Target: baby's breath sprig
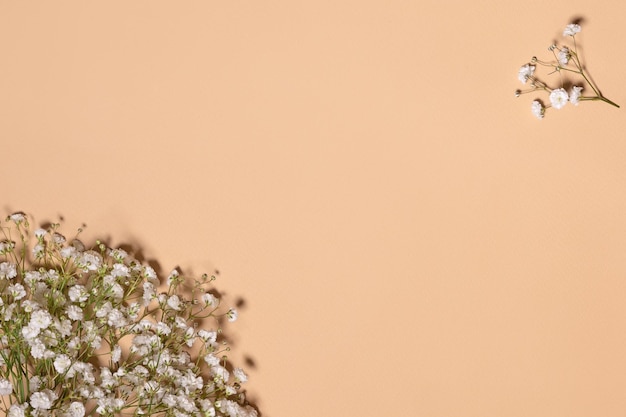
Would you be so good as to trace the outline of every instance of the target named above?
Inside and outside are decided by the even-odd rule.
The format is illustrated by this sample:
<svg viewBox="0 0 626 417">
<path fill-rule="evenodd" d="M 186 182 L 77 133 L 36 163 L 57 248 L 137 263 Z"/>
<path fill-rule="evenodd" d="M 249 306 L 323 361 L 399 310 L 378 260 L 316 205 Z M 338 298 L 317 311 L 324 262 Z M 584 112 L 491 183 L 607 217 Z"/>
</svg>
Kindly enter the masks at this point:
<svg viewBox="0 0 626 417">
<path fill-rule="evenodd" d="M 542 119 L 547 108 L 561 109 L 569 102 L 577 106 L 582 101 L 602 101 L 615 107 L 619 108 L 620 106 L 603 95 L 600 90 L 587 74 L 580 60 L 577 48 L 576 36 L 581 30 L 580 24 L 572 23 L 567 25 L 563 33 L 563 37 L 571 37 L 573 46 L 552 44 L 548 49 L 552 54 L 555 60 L 549 61 L 541 60 L 536 57 L 532 57 L 531 61 L 523 65 L 518 72 L 518 79 L 524 84 L 529 84 L 530 88 L 523 90 L 519 89 L 515 91 L 515 96 L 537 91 L 544 91 L 548 93 L 550 104 L 546 105 L 540 100 L 536 99 L 532 102 L 531 111 L 537 118 Z M 553 69 L 549 74 L 559 73 L 560 77 L 560 87 L 552 87 L 535 76 L 535 72 L 537 65 Z M 589 86 L 595 95 L 582 96 L 583 85 L 573 85 L 568 93 L 563 86 L 565 72 L 582 77 L 581 81 Z"/>
<path fill-rule="evenodd" d="M 193 282 L 174 269 L 163 285 L 153 268 L 138 261 L 124 250 L 110 248 L 100 241 L 90 250 L 76 237 L 68 240 L 61 234 L 59 223 L 31 232 L 28 217 L 22 212 L 9 215 L 0 227 L 0 394 L 0 414 L 9 417 L 155 416 L 196 417 L 255 417 L 259 414 L 246 400 L 241 386 L 248 378 L 242 369 L 232 367 L 223 354 L 229 350 L 219 326 L 221 316 L 233 321 L 238 317 L 235 309 L 218 312 L 220 301 L 209 285 L 215 278 L 204 275 Z"/>
</svg>

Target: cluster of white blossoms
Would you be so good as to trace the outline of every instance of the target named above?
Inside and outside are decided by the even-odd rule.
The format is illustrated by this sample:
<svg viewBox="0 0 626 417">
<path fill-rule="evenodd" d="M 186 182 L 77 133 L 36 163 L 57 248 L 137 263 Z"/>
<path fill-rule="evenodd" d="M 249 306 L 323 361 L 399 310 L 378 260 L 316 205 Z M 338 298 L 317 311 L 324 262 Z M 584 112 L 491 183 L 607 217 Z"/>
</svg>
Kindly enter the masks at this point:
<svg viewBox="0 0 626 417">
<path fill-rule="evenodd" d="M 237 312 L 234 308 L 219 314 L 219 300 L 207 287 L 213 279 L 206 276 L 192 282 L 173 271 L 162 286 L 154 269 L 138 261 L 122 249 L 112 249 L 98 242 L 94 249 L 88 249 L 77 239 L 68 240 L 58 232 L 58 224 L 30 233 L 28 218 L 22 213 L 7 216 L 0 242 L 0 413 L 8 417 L 80 417 L 87 416 L 257 417 L 257 411 L 247 403 L 240 385 L 248 380 L 242 368 L 232 368 L 224 353 L 230 350 L 220 335 L 222 330 L 207 327 L 211 321 L 219 326 L 219 319 L 236 320 Z"/>
<path fill-rule="evenodd" d="M 563 36 L 572 38 L 573 47 L 552 45 L 548 48 L 554 55 L 554 61 L 542 61 L 534 57 L 520 68 L 518 72 L 518 78 L 522 84 L 530 84 L 530 88 L 526 90 L 516 90 L 514 94 L 518 97 L 522 94 L 542 90 L 546 91 L 549 95 L 549 104 L 544 104 L 540 99 L 535 99 L 531 104 L 531 113 L 539 119 L 543 119 L 547 108 L 562 109 L 568 102 L 574 105 L 578 105 L 580 101 L 588 101 L 601 100 L 616 107 L 620 106 L 602 95 L 597 87 L 588 77 L 580 61 L 577 51 L 575 35 L 581 31 L 580 25 L 573 23 L 567 25 L 563 32 Z M 568 92 L 564 87 L 552 88 L 535 76 L 536 64 L 548 67 L 561 74 L 561 85 L 564 81 L 563 74 L 573 74 L 582 77 L 581 82 L 586 82 L 596 95 L 593 96 L 581 96 L 583 86 L 572 85 Z"/>
</svg>

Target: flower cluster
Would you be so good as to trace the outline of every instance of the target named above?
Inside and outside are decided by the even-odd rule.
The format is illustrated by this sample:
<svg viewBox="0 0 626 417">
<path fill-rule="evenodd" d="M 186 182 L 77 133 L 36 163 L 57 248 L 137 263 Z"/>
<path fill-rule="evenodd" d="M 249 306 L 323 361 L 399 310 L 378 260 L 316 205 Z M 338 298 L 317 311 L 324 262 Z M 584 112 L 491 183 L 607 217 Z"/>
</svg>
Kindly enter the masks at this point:
<svg viewBox="0 0 626 417">
<path fill-rule="evenodd" d="M 0 413 L 9 417 L 82 417 L 86 415 L 106 416 L 239 417 L 257 417 L 257 411 L 247 403 L 241 386 L 248 378 L 241 368 L 232 368 L 225 355 L 229 349 L 221 336 L 220 319 L 233 321 L 238 317 L 235 308 L 224 311 L 219 308 L 220 300 L 208 288 L 214 276 L 189 281 L 174 270 L 162 285 L 154 269 L 138 261 L 122 249 L 113 249 L 99 242 L 89 250 L 78 238 L 67 239 L 60 233 L 58 223 L 31 231 L 28 219 L 22 212 L 8 216 L 0 234 L 0 397 Z M 218 329 L 208 326 L 212 321 Z"/>
<path fill-rule="evenodd" d="M 575 35 L 582 30 L 579 24 L 573 23 L 567 25 L 563 32 L 563 37 L 571 37 L 573 47 L 553 44 L 549 48 L 554 57 L 554 61 L 543 61 L 533 56 L 530 62 L 523 65 L 518 72 L 518 78 L 522 84 L 530 84 L 530 88 L 526 90 L 516 90 L 514 94 L 518 97 L 522 94 L 544 89 L 549 94 L 549 104 L 545 105 L 542 101 L 537 99 L 531 103 L 531 113 L 539 119 L 543 118 L 547 108 L 561 109 L 569 102 L 576 106 L 582 101 L 593 101 L 600 100 L 619 108 L 617 104 L 603 96 L 600 91 L 587 75 L 581 63 L 577 50 Z M 536 77 L 535 71 L 538 64 L 553 69 L 552 73 L 556 72 L 561 74 L 561 87 L 552 88 Z M 582 77 L 580 83 L 586 83 L 596 95 L 582 96 L 583 85 L 572 85 L 568 92 L 563 86 L 563 73 L 567 73 Z"/>
</svg>

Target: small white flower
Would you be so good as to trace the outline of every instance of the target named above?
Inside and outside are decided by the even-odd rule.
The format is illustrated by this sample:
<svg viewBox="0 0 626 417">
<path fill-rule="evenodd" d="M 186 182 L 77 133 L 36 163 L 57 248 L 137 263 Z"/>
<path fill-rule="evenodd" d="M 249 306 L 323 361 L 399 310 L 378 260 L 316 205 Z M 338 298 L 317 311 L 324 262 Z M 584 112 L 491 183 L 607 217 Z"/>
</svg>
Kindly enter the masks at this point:
<svg viewBox="0 0 626 417">
<path fill-rule="evenodd" d="M 178 296 L 174 294 L 167 299 L 167 305 L 174 310 L 179 311 L 181 310 L 181 302 Z"/>
<path fill-rule="evenodd" d="M 568 93 L 563 88 L 559 88 L 553 90 L 550 94 L 549 98 L 553 108 L 560 109 L 564 107 L 568 101 Z"/>
<path fill-rule="evenodd" d="M 576 24 L 568 24 L 565 29 L 563 33 L 563 36 L 573 36 L 581 31 L 581 29 L 580 25 Z"/>
<path fill-rule="evenodd" d="M 213 307 L 217 306 L 218 302 L 218 299 L 212 294 L 210 293 L 206 293 L 202 295 L 202 300 L 207 307 Z"/>
<path fill-rule="evenodd" d="M 54 392 L 46 388 L 45 390 L 38 392 L 33 393 L 30 397 L 30 405 L 35 409 L 42 409 L 47 410 L 51 408 L 53 403 L 58 397 Z"/>
<path fill-rule="evenodd" d="M 35 237 L 39 239 L 43 238 L 47 233 L 47 232 L 45 229 L 39 228 L 34 231 L 34 233 Z"/>
<path fill-rule="evenodd" d="M 17 284 L 12 284 L 8 286 L 8 290 L 15 300 L 19 300 L 25 297 L 26 296 L 26 292 L 22 284 L 16 283 Z"/>
<path fill-rule="evenodd" d="M 558 60 L 561 65 L 566 66 L 569 61 L 571 57 L 571 53 L 568 47 L 565 46 L 559 51 L 558 56 Z"/>
<path fill-rule="evenodd" d="M 33 312 L 30 319 L 29 326 L 40 329 L 46 329 L 52 322 L 52 316 L 48 311 L 44 310 L 38 310 Z"/>
<path fill-rule="evenodd" d="M 539 119 L 543 119 L 545 111 L 545 109 L 543 105 L 538 100 L 534 100 L 531 105 L 531 110 L 534 116 L 538 118 Z"/>
<path fill-rule="evenodd" d="M 13 391 L 13 387 L 10 381 L 6 379 L 0 379 L 0 395 L 4 396 L 6 395 L 10 395 Z"/>
<path fill-rule="evenodd" d="M 87 292 L 85 287 L 81 285 L 74 285 L 69 289 L 68 294 L 69 297 L 72 302 L 83 302 L 87 300 L 89 296 Z"/>
<path fill-rule="evenodd" d="M 67 316 L 72 320 L 74 321 L 78 321 L 83 319 L 83 311 L 79 306 L 73 305 L 69 305 L 66 309 Z"/>
<path fill-rule="evenodd" d="M 528 64 L 526 64 L 520 68 L 518 75 L 518 79 L 524 84 L 529 80 L 529 78 L 533 76 L 535 70 L 535 66 Z"/>
<path fill-rule="evenodd" d="M 111 359 L 113 363 L 119 363 L 119 362 L 121 358 L 121 349 L 120 345 L 115 345 L 111 353 Z"/>
<path fill-rule="evenodd" d="M 248 378 L 245 372 L 240 368 L 236 368 L 233 370 L 233 374 L 236 380 L 241 383 L 245 383 L 248 379 Z"/>
<path fill-rule="evenodd" d="M 17 276 L 17 272 L 16 265 L 12 263 L 7 262 L 3 262 L 1 263 L 0 264 L 0 279 L 11 279 Z"/>
<path fill-rule="evenodd" d="M 9 220 L 9 219 L 15 223 L 15 224 L 19 224 L 26 220 L 25 214 L 20 212 L 16 212 L 18 213 L 11 214 L 8 218 L 7 220 Z"/>
<path fill-rule="evenodd" d="M 28 405 L 29 404 L 26 403 L 22 404 L 14 404 L 10 407 L 8 412 L 7 417 L 25 417 Z"/>
<path fill-rule="evenodd" d="M 56 358 L 53 364 L 58 373 L 61 374 L 65 372 L 70 366 L 71 364 L 71 360 L 68 356 L 64 354 L 59 354 Z"/>
<path fill-rule="evenodd" d="M 581 92 L 583 89 L 583 87 L 575 86 L 573 86 L 570 92 L 570 96 L 569 99 L 571 103 L 577 106 L 579 104 Z"/>
<path fill-rule="evenodd" d="M 34 392 L 39 390 L 41 386 L 42 382 L 42 381 L 41 377 L 34 375 L 36 376 L 31 377 L 29 381 L 29 388 L 31 392 Z"/>
<path fill-rule="evenodd" d="M 69 417 L 84 417 L 85 413 L 85 408 L 83 404 L 75 401 L 71 403 L 67 411 L 66 416 Z"/>
<path fill-rule="evenodd" d="M 226 313 L 229 322 L 233 322 L 237 320 L 238 316 L 238 312 L 236 309 L 232 308 Z"/>
</svg>

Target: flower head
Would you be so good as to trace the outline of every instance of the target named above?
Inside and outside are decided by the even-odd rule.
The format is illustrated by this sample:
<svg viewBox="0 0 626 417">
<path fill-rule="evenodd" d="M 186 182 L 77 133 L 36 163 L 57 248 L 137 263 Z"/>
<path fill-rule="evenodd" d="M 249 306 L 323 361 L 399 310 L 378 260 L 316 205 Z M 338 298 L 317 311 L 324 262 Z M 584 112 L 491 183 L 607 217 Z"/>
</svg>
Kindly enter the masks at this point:
<svg viewBox="0 0 626 417">
<path fill-rule="evenodd" d="M 568 47 L 564 46 L 565 47 L 562 47 L 558 54 L 558 60 L 561 65 L 567 65 L 571 57 L 571 52 Z"/>
<path fill-rule="evenodd" d="M 524 85 L 533 75 L 535 70 L 535 66 L 529 64 L 525 64 L 525 65 L 521 67 L 518 73 L 518 78 Z"/>
<path fill-rule="evenodd" d="M 565 29 L 563 33 L 563 36 L 573 36 L 581 31 L 581 29 L 580 25 L 576 24 L 568 24 Z"/>
<path fill-rule="evenodd" d="M 549 96 L 552 107 L 556 109 L 560 109 L 564 107 L 568 100 L 568 94 L 563 88 L 559 88 L 552 91 Z"/>
<path fill-rule="evenodd" d="M 545 111 L 545 108 L 541 102 L 537 100 L 532 101 L 531 110 L 533 114 L 533 115 L 539 119 L 543 119 Z"/>
<path fill-rule="evenodd" d="M 570 92 L 569 101 L 573 104 L 577 106 L 579 103 L 581 92 L 583 89 L 583 87 L 575 86 L 573 86 Z"/>
</svg>

